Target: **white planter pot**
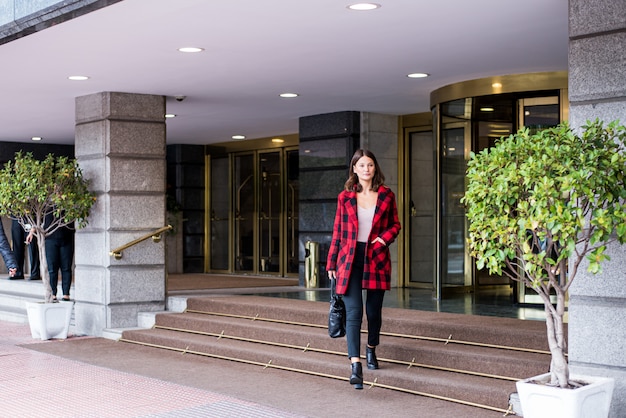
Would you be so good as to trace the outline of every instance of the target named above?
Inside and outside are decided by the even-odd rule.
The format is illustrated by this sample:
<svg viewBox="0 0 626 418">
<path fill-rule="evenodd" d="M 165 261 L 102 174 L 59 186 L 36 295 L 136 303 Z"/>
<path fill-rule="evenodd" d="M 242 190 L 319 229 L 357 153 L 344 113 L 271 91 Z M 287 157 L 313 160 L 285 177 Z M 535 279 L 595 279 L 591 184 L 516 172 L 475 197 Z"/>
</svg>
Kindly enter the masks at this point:
<svg viewBox="0 0 626 418">
<path fill-rule="evenodd" d="M 54 339 L 66 339 L 69 329 L 74 302 L 47 303 L 39 302 L 27 302 L 26 307 L 32 337 L 43 340 Z"/>
<path fill-rule="evenodd" d="M 570 375 L 570 380 L 585 382 L 589 384 L 575 389 L 565 389 L 530 382 L 530 381 L 549 382 L 551 374 L 547 373 L 516 382 L 522 410 L 523 418 L 604 418 L 608 417 L 614 385 L 614 379 L 595 376 Z"/>
</svg>

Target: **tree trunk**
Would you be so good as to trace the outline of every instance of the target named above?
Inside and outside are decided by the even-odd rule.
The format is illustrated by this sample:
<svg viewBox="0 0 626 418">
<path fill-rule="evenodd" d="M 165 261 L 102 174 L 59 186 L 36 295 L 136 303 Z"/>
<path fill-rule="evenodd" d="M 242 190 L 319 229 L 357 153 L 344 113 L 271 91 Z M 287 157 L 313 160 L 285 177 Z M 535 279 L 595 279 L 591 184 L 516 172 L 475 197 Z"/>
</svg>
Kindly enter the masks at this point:
<svg viewBox="0 0 626 418">
<path fill-rule="evenodd" d="M 551 372 L 551 385 L 567 388 L 569 383 L 569 372 L 567 360 L 566 360 L 564 351 L 565 347 L 563 346 L 564 338 L 558 338 L 557 333 L 561 330 L 563 330 L 563 316 L 555 315 L 549 306 L 545 305 L 547 335 L 551 357 L 550 374 Z"/>
<path fill-rule="evenodd" d="M 48 268 L 48 264 L 46 254 L 45 239 L 46 239 L 44 234 L 35 234 L 38 241 L 39 252 L 40 266 L 40 274 L 45 291 L 45 303 L 51 303 L 54 301 L 50 281 L 50 277 Z"/>
</svg>

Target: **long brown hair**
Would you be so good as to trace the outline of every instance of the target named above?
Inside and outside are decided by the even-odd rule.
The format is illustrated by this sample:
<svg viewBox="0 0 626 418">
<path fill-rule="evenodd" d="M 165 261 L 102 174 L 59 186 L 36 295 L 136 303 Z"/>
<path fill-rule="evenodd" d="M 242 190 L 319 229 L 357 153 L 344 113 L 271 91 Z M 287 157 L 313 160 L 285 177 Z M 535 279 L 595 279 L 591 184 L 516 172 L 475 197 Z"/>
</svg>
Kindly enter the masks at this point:
<svg viewBox="0 0 626 418">
<path fill-rule="evenodd" d="M 358 149 L 354 154 L 351 160 L 349 171 L 349 176 L 344 185 L 345 190 L 360 192 L 362 191 L 362 186 L 359 182 L 358 177 L 354 172 L 354 168 L 359 159 L 363 157 L 368 157 L 374 162 L 375 168 L 374 176 L 372 179 L 371 190 L 377 191 L 380 186 L 384 184 L 385 178 L 375 156 L 371 151 L 364 149 Z"/>
</svg>

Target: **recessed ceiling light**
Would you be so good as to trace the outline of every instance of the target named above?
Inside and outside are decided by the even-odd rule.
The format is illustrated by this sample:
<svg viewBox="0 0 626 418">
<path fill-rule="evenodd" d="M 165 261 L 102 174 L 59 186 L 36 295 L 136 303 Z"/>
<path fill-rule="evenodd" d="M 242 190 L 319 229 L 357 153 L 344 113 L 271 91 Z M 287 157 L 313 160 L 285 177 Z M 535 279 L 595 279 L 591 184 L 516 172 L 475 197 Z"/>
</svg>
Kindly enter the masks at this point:
<svg viewBox="0 0 626 418">
<path fill-rule="evenodd" d="M 490 107 L 484 107 L 480 108 L 480 111 L 487 112 L 493 112 L 494 110 L 494 108 Z"/>
<path fill-rule="evenodd" d="M 73 75 L 75 76 L 69 76 L 68 79 L 74 81 L 82 81 L 87 80 L 90 78 L 87 76 Z"/>
<path fill-rule="evenodd" d="M 231 138 L 235 140 L 242 140 L 246 138 L 244 135 L 233 135 Z"/>
<path fill-rule="evenodd" d="M 378 4 L 374 3 L 356 3 L 351 5 L 347 6 L 348 9 L 358 11 L 367 11 L 376 9 L 382 7 Z"/>
<path fill-rule="evenodd" d="M 417 72 L 419 73 L 412 73 L 407 75 L 407 77 L 412 78 L 424 78 L 429 76 L 429 74 L 425 73 L 421 73 Z"/>
<path fill-rule="evenodd" d="M 205 49 L 197 47 L 196 47 L 180 47 L 182 48 L 178 48 L 179 53 L 180 52 L 191 53 L 196 53 L 201 52 Z"/>
<path fill-rule="evenodd" d="M 285 98 L 294 98 L 299 96 L 299 94 L 295 93 L 282 93 L 281 92 L 280 97 Z"/>
<path fill-rule="evenodd" d="M 174 114 L 165 114 L 164 117 L 167 118 L 173 118 L 177 116 Z"/>
<path fill-rule="evenodd" d="M 271 142 L 272 141 L 274 143 L 283 143 L 284 141 L 284 139 L 280 138 L 272 138 Z"/>
<path fill-rule="evenodd" d="M 42 137 L 38 137 L 34 136 L 36 137 L 32 137 L 31 140 L 36 141 L 41 141 L 42 139 Z"/>
</svg>

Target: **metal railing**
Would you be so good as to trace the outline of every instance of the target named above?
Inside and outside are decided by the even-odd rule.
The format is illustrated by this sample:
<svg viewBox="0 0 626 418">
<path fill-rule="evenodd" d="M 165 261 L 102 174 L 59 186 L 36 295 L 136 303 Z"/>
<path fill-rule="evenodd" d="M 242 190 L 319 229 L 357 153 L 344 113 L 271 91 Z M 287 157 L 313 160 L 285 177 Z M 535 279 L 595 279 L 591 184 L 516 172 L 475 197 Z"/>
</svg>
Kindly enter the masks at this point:
<svg viewBox="0 0 626 418">
<path fill-rule="evenodd" d="M 147 239 L 152 238 L 153 242 L 157 243 L 161 241 L 161 234 L 166 231 L 170 230 L 173 228 L 171 225 L 167 225 L 158 229 L 155 231 L 145 235 L 130 242 L 126 244 L 114 249 L 109 252 L 109 255 L 114 257 L 116 260 L 120 260 L 122 257 L 122 251 Z"/>
</svg>

